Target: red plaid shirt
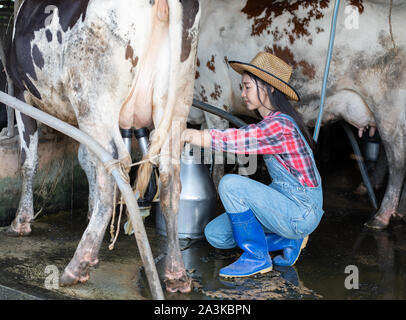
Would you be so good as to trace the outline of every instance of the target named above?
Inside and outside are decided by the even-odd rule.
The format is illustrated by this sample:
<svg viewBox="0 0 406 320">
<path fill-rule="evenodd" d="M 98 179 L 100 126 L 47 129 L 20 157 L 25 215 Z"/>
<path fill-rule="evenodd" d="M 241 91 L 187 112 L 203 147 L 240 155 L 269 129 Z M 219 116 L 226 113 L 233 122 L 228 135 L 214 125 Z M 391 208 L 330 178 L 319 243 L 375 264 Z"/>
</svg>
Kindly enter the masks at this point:
<svg viewBox="0 0 406 320">
<path fill-rule="evenodd" d="M 289 120 L 283 117 L 277 117 L 281 112 L 272 112 L 257 124 L 252 124 L 236 129 L 231 128 L 224 130 L 210 129 L 209 132 L 212 138 L 212 150 L 240 154 L 273 154 L 276 158 L 283 166 L 287 170 L 300 181 L 302 185 L 313 187 L 317 186 L 316 169 L 313 164 L 312 157 L 309 153 L 303 140 L 295 125 Z"/>
</svg>

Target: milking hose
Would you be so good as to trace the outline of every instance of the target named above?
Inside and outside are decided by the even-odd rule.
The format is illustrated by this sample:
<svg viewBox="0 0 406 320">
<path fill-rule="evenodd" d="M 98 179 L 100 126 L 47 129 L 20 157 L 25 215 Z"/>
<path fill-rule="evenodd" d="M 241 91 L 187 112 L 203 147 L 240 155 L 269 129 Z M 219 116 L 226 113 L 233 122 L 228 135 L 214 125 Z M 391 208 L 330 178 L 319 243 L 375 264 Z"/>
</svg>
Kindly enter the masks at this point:
<svg viewBox="0 0 406 320">
<path fill-rule="evenodd" d="M 151 249 L 140 213 L 137 202 L 130 184 L 125 181 L 117 168 L 113 168 L 112 173 L 125 200 L 130 217 L 141 258 L 146 271 L 146 274 L 151 291 L 153 299 L 158 300 L 165 300 L 164 296 L 154 261 Z M 104 164 L 110 163 L 114 160 L 111 154 L 106 151 L 102 146 L 91 137 L 77 128 L 66 123 L 44 112 L 5 93 L 0 90 L 0 101 L 5 104 L 50 127 L 65 134 L 76 140 L 80 143 L 86 145 L 100 160 Z"/>
<path fill-rule="evenodd" d="M 234 124 L 235 126 L 240 127 L 247 125 L 247 123 L 246 123 L 237 117 L 225 111 L 211 105 L 195 99 L 193 99 L 193 106 L 198 108 L 204 111 L 206 111 L 213 114 L 225 119 Z"/>
<path fill-rule="evenodd" d="M 374 208 L 378 210 L 377 202 L 373 189 L 371 182 L 370 182 L 366 167 L 365 166 L 361 152 L 358 145 L 357 141 L 353 132 L 346 122 L 342 121 L 340 122 L 344 129 L 349 139 L 354 151 L 356 155 L 358 165 L 364 182 L 366 188 L 367 188 L 370 199 Z"/>
</svg>

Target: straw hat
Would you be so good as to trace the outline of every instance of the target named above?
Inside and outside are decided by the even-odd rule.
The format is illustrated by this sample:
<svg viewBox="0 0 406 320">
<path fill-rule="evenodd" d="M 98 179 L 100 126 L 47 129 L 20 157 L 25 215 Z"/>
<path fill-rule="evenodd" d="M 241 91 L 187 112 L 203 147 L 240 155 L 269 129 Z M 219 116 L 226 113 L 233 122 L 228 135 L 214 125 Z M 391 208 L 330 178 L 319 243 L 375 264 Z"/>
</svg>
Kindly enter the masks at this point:
<svg viewBox="0 0 406 320">
<path fill-rule="evenodd" d="M 292 67 L 276 56 L 266 52 L 259 52 L 251 62 L 247 63 L 235 61 L 229 61 L 229 65 L 238 73 L 242 74 L 247 71 L 255 75 L 261 79 L 279 90 L 289 98 L 299 102 L 300 98 L 295 89 L 288 84 L 292 73 Z"/>
</svg>

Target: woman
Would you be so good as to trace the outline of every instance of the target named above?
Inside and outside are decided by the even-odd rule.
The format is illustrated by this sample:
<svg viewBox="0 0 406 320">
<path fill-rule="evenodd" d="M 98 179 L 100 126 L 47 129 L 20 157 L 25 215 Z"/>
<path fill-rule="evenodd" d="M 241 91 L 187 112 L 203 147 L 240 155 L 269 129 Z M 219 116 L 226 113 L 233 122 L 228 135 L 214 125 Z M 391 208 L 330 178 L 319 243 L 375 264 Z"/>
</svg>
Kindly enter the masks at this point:
<svg viewBox="0 0 406 320">
<path fill-rule="evenodd" d="M 322 194 L 321 179 L 317 169 L 313 155 L 315 143 L 299 115 L 292 107 L 287 98 L 298 101 L 299 97 L 295 90 L 288 84 L 292 71 L 290 66 L 274 55 L 261 51 L 250 63 L 231 61 L 229 66 L 242 75 L 242 97 L 249 110 L 257 110 L 263 119 L 258 123 L 235 129 L 218 130 L 214 129 L 201 131 L 189 129 L 184 130 L 182 139 L 186 142 L 219 151 L 249 154 L 262 154 L 273 182 L 268 186 L 243 176 L 232 174 L 225 175 L 221 180 L 219 186 L 219 194 L 226 212 L 210 222 L 205 229 L 205 235 L 209 243 L 217 248 L 229 249 L 238 246 L 244 251 L 240 258 L 232 264 L 220 270 L 220 277 L 243 277 L 272 270 L 272 265 L 287 266 L 293 265 L 299 257 L 301 249 L 305 247 L 309 235 L 317 227 L 323 214 L 322 205 L 323 199 Z M 283 254 L 275 257 L 272 264 L 269 251 L 283 250 Z"/>
</svg>

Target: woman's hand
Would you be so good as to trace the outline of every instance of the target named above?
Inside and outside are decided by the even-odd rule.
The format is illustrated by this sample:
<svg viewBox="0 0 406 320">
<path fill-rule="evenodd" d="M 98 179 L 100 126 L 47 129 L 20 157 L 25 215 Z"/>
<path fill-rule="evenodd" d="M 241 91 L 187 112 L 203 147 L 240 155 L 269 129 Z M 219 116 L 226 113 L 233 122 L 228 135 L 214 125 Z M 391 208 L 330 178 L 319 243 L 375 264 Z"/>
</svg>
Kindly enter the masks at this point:
<svg viewBox="0 0 406 320">
<path fill-rule="evenodd" d="M 208 132 L 207 130 L 206 130 L 185 129 L 182 134 L 181 141 L 182 139 L 182 143 L 188 143 L 205 148 L 210 148 L 211 146 L 211 136 Z"/>
</svg>

